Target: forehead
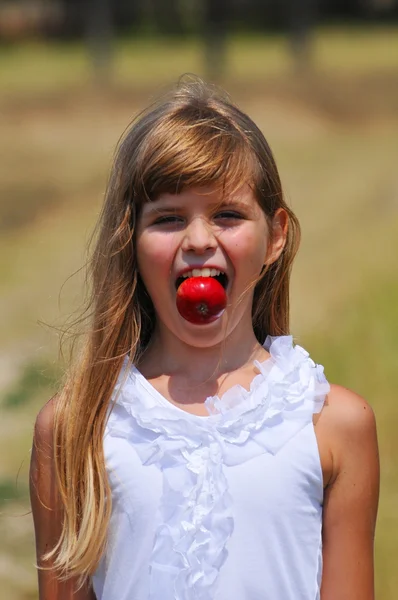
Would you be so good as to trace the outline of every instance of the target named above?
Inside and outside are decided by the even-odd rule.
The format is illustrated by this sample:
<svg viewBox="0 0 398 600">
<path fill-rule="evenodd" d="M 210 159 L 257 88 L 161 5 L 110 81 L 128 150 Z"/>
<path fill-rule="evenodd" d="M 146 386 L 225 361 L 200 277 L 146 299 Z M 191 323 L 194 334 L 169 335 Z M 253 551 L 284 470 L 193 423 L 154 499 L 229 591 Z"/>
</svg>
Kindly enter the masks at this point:
<svg viewBox="0 0 398 600">
<path fill-rule="evenodd" d="M 197 205 L 206 206 L 211 208 L 223 205 L 238 205 L 247 206 L 258 205 L 254 192 L 249 185 L 245 184 L 238 189 L 230 192 L 226 192 L 213 186 L 209 187 L 195 187 L 186 189 L 177 194 L 165 192 L 158 195 L 155 199 L 145 203 L 143 208 L 146 213 L 170 206 Z"/>
</svg>

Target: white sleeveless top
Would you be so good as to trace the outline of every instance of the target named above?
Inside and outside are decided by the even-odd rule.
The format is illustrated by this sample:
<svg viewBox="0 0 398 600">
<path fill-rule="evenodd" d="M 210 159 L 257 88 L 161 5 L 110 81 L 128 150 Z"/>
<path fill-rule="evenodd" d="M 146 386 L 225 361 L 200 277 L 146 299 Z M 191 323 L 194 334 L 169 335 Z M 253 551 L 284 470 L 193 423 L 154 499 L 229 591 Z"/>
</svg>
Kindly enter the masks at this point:
<svg viewBox="0 0 398 600">
<path fill-rule="evenodd" d="M 209 397 L 205 402 L 209 417 L 192 415 L 170 403 L 133 367 L 120 378 L 115 390 L 116 403 L 109 417 L 104 440 L 105 457 L 112 493 L 112 513 L 109 529 L 107 548 L 92 579 L 97 600 L 319 600 L 322 563 L 321 525 L 322 519 L 323 485 L 321 465 L 312 419 L 313 413 L 320 411 L 329 388 L 321 366 L 315 364 L 300 346 L 293 347 L 291 336 L 267 338 L 264 346 L 272 355 L 264 363 L 254 362 L 259 372 L 252 382 L 250 392 L 236 384 L 221 397 Z"/>
</svg>

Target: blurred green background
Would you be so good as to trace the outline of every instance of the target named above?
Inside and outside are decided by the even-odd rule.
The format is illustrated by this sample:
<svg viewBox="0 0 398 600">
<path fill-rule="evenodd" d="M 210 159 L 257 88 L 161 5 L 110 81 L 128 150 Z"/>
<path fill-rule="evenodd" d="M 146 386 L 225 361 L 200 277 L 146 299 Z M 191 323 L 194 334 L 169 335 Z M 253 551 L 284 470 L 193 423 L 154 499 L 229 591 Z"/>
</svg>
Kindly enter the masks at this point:
<svg viewBox="0 0 398 600">
<path fill-rule="evenodd" d="M 128 16 L 109 14 L 109 2 L 97 2 L 99 18 L 65 11 L 66 2 L 7 2 L 0 10 L 0 315 L 0 597 L 9 600 L 37 599 L 33 530 L 28 498 L 28 473 L 33 423 L 38 410 L 56 389 L 61 371 L 58 355 L 60 329 L 81 301 L 86 246 L 99 212 L 115 144 L 129 122 L 157 93 L 189 71 L 219 82 L 262 129 L 275 152 L 287 198 L 300 219 L 304 236 L 292 280 L 292 333 L 324 367 L 329 380 L 349 387 L 366 397 L 374 408 L 378 424 L 382 470 L 381 497 L 376 543 L 377 599 L 394 600 L 398 597 L 398 468 L 394 458 L 398 455 L 397 419 L 398 415 L 398 271 L 398 30 L 396 4 L 392 1 L 365 13 L 353 10 L 354 3 L 323 3 L 330 11 L 311 12 L 315 3 L 300 3 L 305 20 L 285 2 L 285 14 L 261 9 L 258 1 L 235 0 L 239 10 L 226 18 L 224 1 L 218 14 L 193 0 L 177 5 L 185 7 L 179 23 L 149 8 L 145 0 Z"/>
</svg>

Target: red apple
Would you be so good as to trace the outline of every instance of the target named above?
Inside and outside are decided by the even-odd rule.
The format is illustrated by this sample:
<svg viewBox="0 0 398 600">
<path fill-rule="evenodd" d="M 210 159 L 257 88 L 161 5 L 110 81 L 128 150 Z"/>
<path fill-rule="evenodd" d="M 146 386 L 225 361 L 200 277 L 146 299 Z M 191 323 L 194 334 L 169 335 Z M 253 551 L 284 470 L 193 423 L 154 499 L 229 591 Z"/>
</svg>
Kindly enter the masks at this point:
<svg viewBox="0 0 398 600">
<path fill-rule="evenodd" d="M 224 289 L 217 279 L 210 277 L 191 277 L 184 280 L 178 288 L 177 293 L 176 302 L 177 308 L 181 316 L 188 321 L 195 324 L 205 324 L 213 322 L 221 316 L 226 307 L 227 301 L 227 297 Z"/>
</svg>

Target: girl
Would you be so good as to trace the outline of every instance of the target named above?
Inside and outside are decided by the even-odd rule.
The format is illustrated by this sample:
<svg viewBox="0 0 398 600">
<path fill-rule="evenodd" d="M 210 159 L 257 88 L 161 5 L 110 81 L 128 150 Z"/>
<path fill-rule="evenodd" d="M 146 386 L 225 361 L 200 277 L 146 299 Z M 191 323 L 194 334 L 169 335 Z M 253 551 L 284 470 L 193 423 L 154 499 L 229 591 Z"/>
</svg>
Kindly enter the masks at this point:
<svg viewBox="0 0 398 600">
<path fill-rule="evenodd" d="M 92 263 L 91 330 L 61 392 L 44 407 L 37 418 L 31 468 L 31 495 L 36 535 L 40 600 L 317 600 L 373 600 L 373 543 L 378 497 L 378 460 L 374 415 L 365 400 L 349 390 L 327 383 L 321 366 L 315 364 L 302 347 L 293 345 L 289 330 L 289 274 L 300 236 L 298 221 L 284 200 L 278 172 L 269 146 L 256 125 L 230 101 L 198 81 L 183 84 L 139 117 L 122 139 L 113 165 Z"/>
</svg>

